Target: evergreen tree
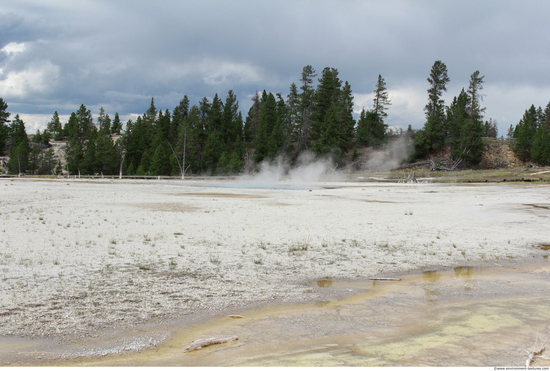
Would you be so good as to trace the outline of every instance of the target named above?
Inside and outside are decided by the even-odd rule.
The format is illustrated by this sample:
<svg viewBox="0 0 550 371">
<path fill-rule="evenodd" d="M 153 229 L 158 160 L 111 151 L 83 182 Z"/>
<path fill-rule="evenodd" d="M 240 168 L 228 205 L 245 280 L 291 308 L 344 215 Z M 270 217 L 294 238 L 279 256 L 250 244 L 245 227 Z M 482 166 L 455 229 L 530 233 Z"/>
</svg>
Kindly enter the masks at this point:
<svg viewBox="0 0 550 371">
<path fill-rule="evenodd" d="M 387 117 L 387 113 L 388 107 L 391 103 L 387 90 L 385 81 L 379 74 L 376 86 L 374 91 L 375 95 L 373 99 L 373 109 L 367 112 L 363 109 L 360 115 L 357 127 L 357 139 L 359 144 L 367 146 L 376 146 L 387 142 L 388 138 L 387 130 L 388 126 L 384 122 L 384 117 Z"/>
<path fill-rule="evenodd" d="M 118 168 L 118 152 L 115 144 L 109 135 L 98 135 L 95 145 L 96 157 L 95 165 L 96 167 L 96 171 L 104 175 L 112 175 L 117 174 Z"/>
<path fill-rule="evenodd" d="M 230 156 L 229 167 L 231 173 L 239 173 L 241 170 L 243 165 L 242 164 L 242 157 L 236 152 L 238 151 L 234 151 Z"/>
<path fill-rule="evenodd" d="M 241 140 L 239 136 L 236 141 L 234 150 L 231 154 L 230 159 L 230 169 L 232 173 L 239 173 L 242 169 L 243 164 L 244 148 Z"/>
<path fill-rule="evenodd" d="M 36 133 L 32 139 L 32 142 L 35 143 L 41 143 L 42 141 L 42 135 L 39 129 L 38 129 Z"/>
<path fill-rule="evenodd" d="M 457 98 L 455 96 L 451 104 L 447 109 L 446 121 L 447 143 L 450 147 L 451 151 L 451 157 L 453 160 L 458 159 L 461 153 L 461 143 L 460 143 L 462 134 L 466 120 L 470 119 L 469 109 L 468 108 L 470 104 L 470 98 L 463 88 Z"/>
<path fill-rule="evenodd" d="M 148 171 L 148 167 L 150 163 L 150 155 L 154 133 L 153 131 L 153 127 L 147 123 L 146 115 L 138 116 L 135 123 L 129 121 L 126 126 L 126 131 L 124 137 L 124 141 L 126 148 L 126 159 L 125 161 L 128 167 L 132 166 L 132 168 L 137 170 L 142 163 L 143 158 L 146 152 L 149 153 L 149 160 L 145 161 L 141 169 L 144 172 L 137 175 L 144 175 Z"/>
<path fill-rule="evenodd" d="M 224 144 L 221 138 L 219 131 L 213 130 L 208 136 L 205 146 L 203 161 L 204 165 L 204 168 L 213 172 L 216 170 L 217 163 L 224 152 Z"/>
<path fill-rule="evenodd" d="M 387 126 L 374 111 L 366 111 L 363 109 L 360 114 L 360 118 L 357 124 L 357 139 L 360 144 L 366 146 L 377 146 L 386 142 L 388 138 L 387 135 Z"/>
<path fill-rule="evenodd" d="M 278 117 L 274 127 L 269 137 L 267 147 L 267 156 L 271 158 L 275 158 L 280 152 L 284 144 L 284 138 L 283 125 L 280 119 Z"/>
<path fill-rule="evenodd" d="M 531 154 L 531 150 L 534 137 L 537 130 L 537 112 L 533 104 L 529 109 L 525 111 L 523 117 L 514 129 L 514 141 L 512 148 L 514 152 L 522 161 L 526 161 L 530 160 Z"/>
<path fill-rule="evenodd" d="M 40 167 L 41 163 L 40 156 L 41 148 L 38 146 L 33 146 L 28 148 L 31 150 L 29 151 L 27 172 L 28 172 L 33 175 L 40 174 L 44 173 Z"/>
<path fill-rule="evenodd" d="M 238 113 L 239 106 L 236 95 L 234 94 L 232 90 L 229 90 L 226 100 L 225 104 L 223 106 L 223 113 L 222 113 L 220 129 L 222 139 L 225 143 L 227 148 L 232 148 L 234 142 L 236 141 L 237 137 L 241 135 L 242 128 L 241 123 L 238 122 L 238 118 L 239 112 Z"/>
<path fill-rule="evenodd" d="M 171 115 L 168 109 L 163 112 L 161 109 L 159 112 L 158 117 L 155 123 L 155 137 L 153 143 L 153 148 L 157 147 L 159 143 L 163 143 L 165 146 L 167 142 L 171 143 L 170 136 L 169 138 L 171 127 Z"/>
<path fill-rule="evenodd" d="M 53 115 L 52 119 L 47 125 L 47 130 L 53 137 L 53 139 L 57 141 L 62 139 L 63 133 L 62 125 L 58 114 L 56 110 Z"/>
<path fill-rule="evenodd" d="M 472 118 L 468 118 L 464 123 L 461 131 L 460 142 L 460 151 L 459 156 L 468 162 L 475 165 L 479 164 L 482 159 L 482 154 L 485 148 L 482 138 L 484 134 L 484 127 L 479 120 L 473 120 Z"/>
<path fill-rule="evenodd" d="M 98 132 L 98 128 L 95 126 L 93 126 L 91 131 L 87 137 L 87 141 L 84 143 L 84 149 L 83 147 L 84 155 L 84 163 L 81 169 L 84 173 L 91 175 L 98 173 L 98 163 L 97 158 L 96 143 L 99 136 L 104 136 Z"/>
<path fill-rule="evenodd" d="M 467 92 L 470 96 L 470 102 L 469 111 L 471 119 L 475 122 L 482 122 L 483 116 L 483 112 L 486 110 L 480 106 L 480 103 L 483 99 L 483 95 L 480 94 L 480 92 L 483 88 L 482 84 L 485 82 L 483 80 L 485 76 L 479 77 L 480 73 L 477 69 L 470 77 L 469 87 Z"/>
<path fill-rule="evenodd" d="M 136 174 L 139 175 L 145 175 L 150 174 L 150 171 L 153 157 L 154 153 L 152 152 L 151 148 L 147 148 L 147 149 L 143 151 L 143 153 L 141 157 L 141 161 L 137 169 Z"/>
<path fill-rule="evenodd" d="M 8 104 L 0 97 L 0 155 L 2 155 L 5 150 L 5 146 L 8 139 L 9 127 L 6 125 L 10 122 L 9 117 L 12 113 L 7 112 Z"/>
<path fill-rule="evenodd" d="M 544 118 L 543 123 L 550 132 L 550 101 L 545 108 L 544 113 Z"/>
<path fill-rule="evenodd" d="M 223 102 L 219 99 L 217 94 L 215 94 L 212 103 L 208 112 L 208 124 L 207 128 L 209 132 L 212 131 L 217 131 L 221 133 L 222 127 L 221 129 L 221 124 L 224 106 L 223 108 Z"/>
<path fill-rule="evenodd" d="M 341 144 L 339 138 L 337 111 L 336 105 L 333 104 L 326 114 L 323 121 L 322 136 L 313 146 L 314 151 L 321 154 L 325 154 L 331 152 L 332 152 L 340 156 L 341 152 L 340 148 Z"/>
<path fill-rule="evenodd" d="M 104 109 L 102 106 L 100 109 L 99 117 L 98 115 L 97 122 L 99 127 L 99 131 L 101 135 L 109 134 L 111 131 L 111 120 L 108 114 L 106 114 Z"/>
<path fill-rule="evenodd" d="M 541 166 L 546 166 L 550 165 L 550 132 L 545 124 L 540 124 L 535 134 L 533 141 L 530 155 L 533 162 L 534 162 Z"/>
<path fill-rule="evenodd" d="M 50 175 L 54 173 L 55 162 L 54 157 L 54 150 L 50 148 L 45 152 L 42 163 L 42 168 L 45 169 L 45 172 Z"/>
<path fill-rule="evenodd" d="M 230 157 L 226 154 L 228 153 L 224 151 L 220 157 L 218 161 L 216 169 L 216 173 L 220 175 L 227 175 L 230 171 Z"/>
<path fill-rule="evenodd" d="M 170 175 L 171 171 L 170 164 L 170 159 L 169 161 L 170 154 L 166 147 L 163 143 L 159 143 L 154 153 L 151 164 L 150 171 L 152 175 Z"/>
<path fill-rule="evenodd" d="M 326 114 L 333 105 L 338 104 L 341 86 L 341 82 L 338 76 L 338 71 L 334 68 L 326 67 L 323 71 L 317 87 L 315 95 L 314 118 L 312 123 L 311 134 L 310 134 L 312 141 L 318 140 L 323 134 L 323 128 L 327 128 L 324 124 Z"/>
<path fill-rule="evenodd" d="M 174 110 L 172 117 L 169 133 L 169 140 L 174 147 L 178 138 L 179 129 L 182 124 L 184 120 L 189 114 L 189 100 L 186 94 L 184 98 L 180 101 L 178 106 Z"/>
<path fill-rule="evenodd" d="M 80 171 L 86 169 L 93 172 L 93 166 L 92 155 L 95 155 L 95 137 L 97 130 L 94 125 L 91 113 L 83 103 L 76 112 L 72 113 L 64 129 L 67 140 L 66 154 L 69 172 L 74 173 L 80 173 Z"/>
<path fill-rule="evenodd" d="M 291 134 L 292 132 L 289 114 L 289 108 L 286 103 L 281 93 L 276 93 L 276 112 L 277 120 L 280 120 L 281 126 L 281 131 L 283 137 L 281 143 L 277 146 L 286 148 L 291 138 Z"/>
<path fill-rule="evenodd" d="M 391 104 L 385 81 L 380 74 L 377 81 L 376 88 L 374 91 L 375 95 L 373 101 L 374 102 L 373 107 L 373 112 L 381 119 L 387 117 L 387 112 L 388 108 Z"/>
<path fill-rule="evenodd" d="M 351 86 L 346 80 L 340 95 L 338 106 L 338 118 L 340 141 L 340 147 L 343 153 L 345 152 L 354 138 L 355 132 L 355 127 L 356 123 L 353 117 L 353 98 Z"/>
<path fill-rule="evenodd" d="M 430 76 L 427 80 L 430 84 L 428 91 L 428 103 L 425 108 L 427 120 L 423 129 L 423 133 L 415 137 L 415 149 L 418 154 L 425 152 L 427 147 L 428 152 L 434 150 L 438 150 L 443 147 L 446 135 L 445 130 L 445 122 L 444 101 L 441 97 L 443 92 L 447 91 L 446 84 L 450 81 L 448 74 L 446 65 L 438 59 L 433 65 L 431 71 Z"/>
<path fill-rule="evenodd" d="M 118 135 L 122 134 L 121 133 L 122 127 L 122 123 L 119 116 L 118 112 L 116 112 L 114 118 L 112 122 L 112 125 L 110 130 L 111 134 Z"/>
<path fill-rule="evenodd" d="M 299 87 L 301 91 L 298 96 L 299 100 L 298 112 L 299 116 L 299 120 L 297 126 L 298 133 L 297 152 L 298 153 L 310 147 L 311 141 L 310 134 L 311 136 L 312 124 L 314 119 L 315 91 L 313 88 L 313 78 L 317 76 L 315 69 L 310 65 L 308 65 L 303 68 L 301 81 L 303 86 Z"/>
<path fill-rule="evenodd" d="M 269 145 L 269 141 L 275 125 L 277 121 L 277 105 L 274 97 L 272 93 L 268 93 L 264 90 L 262 95 L 260 117 L 258 131 L 256 139 L 254 143 L 254 156 L 256 161 L 260 162 L 269 155 L 270 150 Z M 274 147 L 271 152 L 277 152 Z"/>
<path fill-rule="evenodd" d="M 508 130 L 507 135 L 507 139 L 509 139 L 509 140 L 514 138 L 514 128 L 512 124 L 511 124 Z"/>
<path fill-rule="evenodd" d="M 206 130 L 210 129 L 208 123 L 208 119 L 210 112 L 211 108 L 211 104 L 209 103 L 208 98 L 204 97 L 199 103 L 199 109 L 201 122 L 202 122 Z"/>
<path fill-rule="evenodd" d="M 52 138 L 52 136 L 48 130 L 45 130 L 43 134 L 42 132 L 42 139 L 41 143 L 47 147 L 49 147 L 51 146 L 50 141 Z"/>
<path fill-rule="evenodd" d="M 83 103 L 80 107 L 76 113 L 76 132 L 72 133 L 72 139 L 78 140 L 82 143 L 86 141 L 91 132 L 93 127 L 94 127 L 92 115 L 90 109 L 89 111 Z"/>
<path fill-rule="evenodd" d="M 485 136 L 493 138 L 497 138 L 498 134 L 498 132 L 497 121 L 490 118 L 489 121 L 485 121 Z"/>
<path fill-rule="evenodd" d="M 206 140 L 201 139 L 206 135 L 206 130 L 201 120 L 201 113 L 198 107 L 195 104 L 189 111 L 188 115 L 184 118 L 183 122 L 179 125 L 178 131 L 177 143 L 175 149 L 177 156 L 176 164 L 172 166 L 173 168 L 178 167 L 181 175 L 182 168 L 186 170 L 189 168 L 193 173 L 202 170 L 202 159 Z"/>
<path fill-rule="evenodd" d="M 151 101 L 150 106 L 146 113 L 143 117 L 143 119 L 145 123 L 151 126 L 153 125 L 157 118 L 158 113 L 154 103 L 154 98 L 152 98 Z"/>
<path fill-rule="evenodd" d="M 252 98 L 253 103 L 248 112 L 248 114 L 244 124 L 244 141 L 250 143 L 255 141 L 258 130 L 260 118 L 261 106 L 261 99 L 260 95 L 258 91 L 256 91 Z"/>
<path fill-rule="evenodd" d="M 300 135 L 300 122 L 301 117 L 300 112 L 300 98 L 298 94 L 297 86 L 293 82 L 290 87 L 290 91 L 287 97 L 287 101 L 286 105 L 287 109 L 287 123 L 285 131 L 287 134 L 287 140 L 290 142 L 295 142 L 299 139 Z"/>
<path fill-rule="evenodd" d="M 67 163 L 68 170 L 70 173 L 74 173 L 78 172 L 82 163 L 84 158 L 83 147 L 82 143 L 79 139 L 78 132 L 78 121 L 75 112 L 72 112 L 68 121 L 65 125 L 64 129 L 64 133 L 67 138 L 67 145 L 65 150 L 65 154 Z"/>
<path fill-rule="evenodd" d="M 11 123 L 9 129 L 11 144 L 8 164 L 8 170 L 10 174 L 20 174 L 27 171 L 29 163 L 29 156 L 30 150 L 28 137 L 26 131 L 25 124 L 17 114 Z"/>
</svg>

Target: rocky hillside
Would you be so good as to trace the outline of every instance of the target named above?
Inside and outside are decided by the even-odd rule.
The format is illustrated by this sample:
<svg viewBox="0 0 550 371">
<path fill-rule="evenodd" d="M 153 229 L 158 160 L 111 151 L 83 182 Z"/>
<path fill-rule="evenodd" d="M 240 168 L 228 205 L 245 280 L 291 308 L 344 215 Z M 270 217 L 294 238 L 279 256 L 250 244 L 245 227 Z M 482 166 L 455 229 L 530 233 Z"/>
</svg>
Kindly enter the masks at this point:
<svg viewBox="0 0 550 371">
<path fill-rule="evenodd" d="M 524 163 L 516 157 L 510 146 L 512 142 L 508 140 L 501 140 L 493 138 L 483 138 L 486 149 L 482 155 L 482 162 L 480 163 L 480 167 L 488 169 L 515 167 L 524 165 Z"/>
<path fill-rule="evenodd" d="M 358 158 L 353 162 L 354 170 L 367 172 L 388 170 L 404 168 L 428 168 L 433 167 L 434 163 L 440 164 L 442 168 L 451 168 L 456 163 L 450 159 L 450 149 L 446 148 L 428 158 L 418 161 L 414 164 L 410 164 L 406 162 L 412 152 L 412 143 L 404 138 L 391 140 L 389 144 L 380 148 L 361 148 L 357 149 Z M 510 147 L 511 142 L 507 140 L 502 140 L 494 138 L 483 138 L 486 149 L 482 155 L 482 160 L 477 168 L 490 169 L 517 167 L 525 165 L 522 161 L 517 158 Z M 465 165 L 461 163 L 456 166 L 456 170 L 464 169 Z"/>
</svg>

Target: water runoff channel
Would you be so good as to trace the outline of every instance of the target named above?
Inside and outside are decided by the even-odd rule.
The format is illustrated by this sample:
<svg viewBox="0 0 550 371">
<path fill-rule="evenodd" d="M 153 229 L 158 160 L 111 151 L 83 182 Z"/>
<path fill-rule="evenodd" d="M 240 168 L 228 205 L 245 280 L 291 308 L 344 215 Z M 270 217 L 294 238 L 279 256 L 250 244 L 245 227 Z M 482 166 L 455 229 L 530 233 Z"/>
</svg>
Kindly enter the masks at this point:
<svg viewBox="0 0 550 371">
<path fill-rule="evenodd" d="M 25 340 L 0 346 L 0 359 L 10 358 L 19 365 L 106 366 L 489 366 L 524 366 L 529 353 L 550 343 L 550 267 L 547 254 L 527 262 L 498 264 L 492 263 L 482 266 L 465 266 L 393 276 L 400 281 L 311 281 L 308 286 L 327 290 L 323 300 L 302 304 L 277 304 L 247 309 L 231 315 L 225 313 L 195 321 L 140 329 L 140 337 L 170 331 L 170 336 L 155 346 L 117 352 L 92 353 L 66 357 L 48 357 L 48 354 L 69 354 L 66 350 L 44 342 Z M 235 334 L 238 340 L 189 352 L 184 349 L 196 339 Z M 532 366 L 549 367 L 550 360 L 535 358 Z M 95 339 L 80 345 L 92 350 L 99 340 Z M 121 339 L 130 334 L 118 334 Z"/>
</svg>

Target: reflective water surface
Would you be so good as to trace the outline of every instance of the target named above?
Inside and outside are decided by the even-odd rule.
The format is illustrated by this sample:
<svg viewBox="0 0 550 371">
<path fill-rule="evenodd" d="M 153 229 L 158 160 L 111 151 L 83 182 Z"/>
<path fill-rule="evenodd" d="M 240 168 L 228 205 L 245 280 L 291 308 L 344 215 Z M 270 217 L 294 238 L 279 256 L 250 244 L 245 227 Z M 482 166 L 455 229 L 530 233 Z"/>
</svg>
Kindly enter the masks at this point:
<svg viewBox="0 0 550 371">
<path fill-rule="evenodd" d="M 48 360 L 47 353 L 39 359 L 31 355 L 32 349 L 48 349 L 48 345 L 21 341 L 3 342 L 0 358 L 21 354 L 22 364 L 47 365 L 115 365 L 234 366 L 524 366 L 527 353 L 533 346 L 550 343 L 550 266 L 544 259 L 543 263 L 505 267 L 494 264 L 482 267 L 457 267 L 450 269 L 424 272 L 400 277 L 401 281 L 381 281 L 349 282 L 325 280 L 313 281 L 310 286 L 327 290 L 321 301 L 298 305 L 275 305 L 231 314 L 243 316 L 232 318 L 225 314 L 194 324 L 181 324 L 170 329 L 172 335 L 158 345 L 137 351 L 130 349 L 113 354 L 99 355 L 81 353 L 63 360 Z M 185 353 L 185 348 L 195 339 L 236 334 L 240 340 Z M 152 339 L 168 329 L 142 329 L 139 336 Z M 537 359 L 533 366 L 550 366 L 550 360 Z M 80 344 L 81 348 L 91 347 L 91 342 Z M 347 291 L 351 295 L 341 299 L 342 293 Z M 120 338 L 137 334 L 120 334 Z"/>
</svg>

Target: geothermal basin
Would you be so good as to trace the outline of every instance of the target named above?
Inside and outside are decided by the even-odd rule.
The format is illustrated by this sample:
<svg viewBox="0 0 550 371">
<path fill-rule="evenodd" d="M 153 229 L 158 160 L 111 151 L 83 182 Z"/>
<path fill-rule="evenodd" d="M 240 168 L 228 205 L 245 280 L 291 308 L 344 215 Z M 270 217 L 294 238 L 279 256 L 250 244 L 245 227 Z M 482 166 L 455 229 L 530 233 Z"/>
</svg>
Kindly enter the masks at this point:
<svg viewBox="0 0 550 371">
<path fill-rule="evenodd" d="M 455 341 L 440 341 L 441 331 L 472 340 L 490 341 L 503 317 L 518 330 L 506 333 L 516 341 L 485 343 L 484 353 L 510 353 L 505 364 L 525 358 L 519 348 L 527 349 L 548 334 L 545 296 L 548 289 L 547 247 L 549 243 L 550 194 L 548 185 L 500 184 L 479 185 L 362 183 L 350 181 L 254 186 L 227 181 L 161 180 L 57 180 L 1 179 L 0 184 L 0 319 L 1 364 L 67 364 L 73 362 L 95 362 L 95 357 L 121 364 L 163 364 L 150 350 L 167 355 L 171 348 L 178 356 L 166 356 L 166 365 L 195 365 L 283 364 L 290 365 L 362 364 L 367 365 L 460 365 L 460 361 L 473 360 L 468 365 L 494 365 L 495 358 L 466 357 Z M 185 346 L 200 337 L 238 335 L 238 341 L 184 354 Z M 435 356 L 438 342 L 455 358 L 445 361 Z M 512 308 L 531 302 L 529 316 Z M 425 309 L 437 299 L 440 317 Z M 370 278 L 401 277 L 400 282 L 378 282 Z M 249 350 L 259 353 L 264 348 L 267 357 L 251 358 Z M 246 318 L 234 321 L 226 315 L 240 314 Z M 376 334 L 381 343 L 374 344 L 369 334 Z M 467 281 L 463 269 L 474 270 Z M 300 343 L 304 346 L 302 355 L 295 352 Z M 432 283 L 429 271 L 440 278 Z M 260 333 L 265 340 L 251 342 Z M 356 323 L 348 328 L 341 323 Z"/>
</svg>

